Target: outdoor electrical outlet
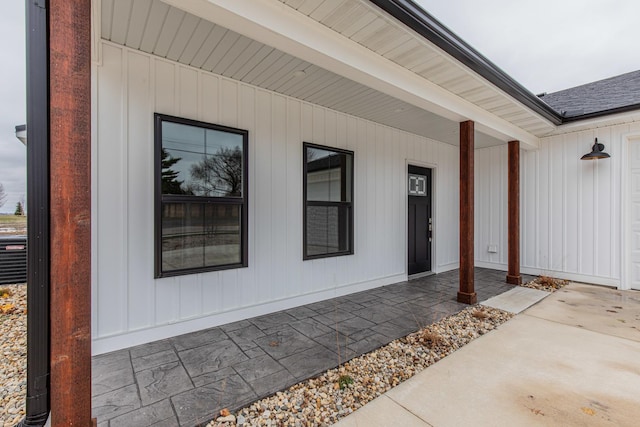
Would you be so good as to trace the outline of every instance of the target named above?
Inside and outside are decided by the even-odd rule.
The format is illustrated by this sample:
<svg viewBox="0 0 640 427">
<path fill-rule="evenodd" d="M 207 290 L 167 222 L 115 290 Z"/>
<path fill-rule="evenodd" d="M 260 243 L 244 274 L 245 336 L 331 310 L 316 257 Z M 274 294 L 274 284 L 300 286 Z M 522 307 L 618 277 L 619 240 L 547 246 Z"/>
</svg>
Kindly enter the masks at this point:
<svg viewBox="0 0 640 427">
<path fill-rule="evenodd" d="M 491 253 L 497 253 L 498 251 L 498 245 L 494 244 L 490 244 L 489 246 L 488 244 L 488 252 Z"/>
</svg>

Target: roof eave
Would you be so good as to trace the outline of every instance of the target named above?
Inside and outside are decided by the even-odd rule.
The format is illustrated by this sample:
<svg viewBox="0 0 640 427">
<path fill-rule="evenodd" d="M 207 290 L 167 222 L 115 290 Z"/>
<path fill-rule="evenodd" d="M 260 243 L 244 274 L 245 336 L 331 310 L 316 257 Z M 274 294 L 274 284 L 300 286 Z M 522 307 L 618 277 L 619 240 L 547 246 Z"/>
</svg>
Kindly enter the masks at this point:
<svg viewBox="0 0 640 427">
<path fill-rule="evenodd" d="M 410 0 L 369 0 L 374 4 L 434 44 L 483 78 L 503 91 L 516 100 L 551 122 L 556 125 L 560 125 L 565 121 L 561 115 L 529 91 L 446 27 Z"/>
<path fill-rule="evenodd" d="M 640 103 L 638 103 L 629 105 L 615 108 L 588 113 L 575 116 L 567 117 L 563 117 L 562 123 L 568 123 L 611 115 L 625 113 L 640 110 Z"/>
</svg>

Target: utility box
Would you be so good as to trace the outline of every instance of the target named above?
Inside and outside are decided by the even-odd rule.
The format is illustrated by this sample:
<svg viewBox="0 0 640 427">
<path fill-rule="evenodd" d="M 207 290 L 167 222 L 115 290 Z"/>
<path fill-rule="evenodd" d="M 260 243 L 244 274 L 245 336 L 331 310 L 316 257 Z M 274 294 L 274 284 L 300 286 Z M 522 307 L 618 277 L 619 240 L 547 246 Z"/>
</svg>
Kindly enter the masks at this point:
<svg viewBox="0 0 640 427">
<path fill-rule="evenodd" d="M 9 284 L 25 283 L 27 280 L 27 240 L 26 236 L 0 236 L 0 285 Z"/>
</svg>

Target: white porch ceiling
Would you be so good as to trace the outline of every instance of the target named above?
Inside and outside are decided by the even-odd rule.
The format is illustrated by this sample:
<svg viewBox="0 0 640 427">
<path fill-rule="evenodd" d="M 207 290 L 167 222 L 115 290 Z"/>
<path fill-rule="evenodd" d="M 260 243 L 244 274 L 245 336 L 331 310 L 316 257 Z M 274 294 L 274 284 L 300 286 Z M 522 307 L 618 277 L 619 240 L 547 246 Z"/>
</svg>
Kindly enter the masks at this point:
<svg viewBox="0 0 640 427">
<path fill-rule="evenodd" d="M 458 146 L 458 123 L 349 79 L 215 24 L 157 0 L 101 0 L 101 37 L 107 40 L 302 100 Z M 498 90 L 489 85 L 422 38 L 386 16 L 371 4 L 360 0 L 279 0 L 290 7 L 373 51 L 537 136 L 550 132 L 554 127 Z M 476 131 L 476 148 L 503 144 L 504 141 Z M 305 75 L 296 77 L 296 71 L 303 70 Z"/>
</svg>

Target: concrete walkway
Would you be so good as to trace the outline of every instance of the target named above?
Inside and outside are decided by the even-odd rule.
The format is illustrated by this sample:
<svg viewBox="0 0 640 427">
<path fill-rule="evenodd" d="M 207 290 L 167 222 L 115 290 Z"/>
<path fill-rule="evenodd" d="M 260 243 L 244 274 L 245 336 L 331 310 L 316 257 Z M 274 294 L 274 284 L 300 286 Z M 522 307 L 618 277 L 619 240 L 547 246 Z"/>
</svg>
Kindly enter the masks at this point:
<svg viewBox="0 0 640 427">
<path fill-rule="evenodd" d="M 385 394 L 336 424 L 340 427 L 368 426 L 538 426 L 640 426 L 640 293 L 635 291 L 621 291 L 595 286 L 571 284 L 528 309 L 494 331 L 474 341 Z"/>
</svg>

